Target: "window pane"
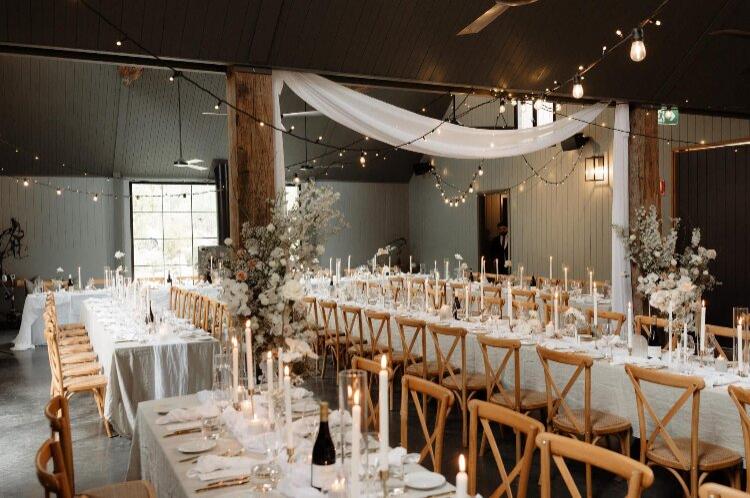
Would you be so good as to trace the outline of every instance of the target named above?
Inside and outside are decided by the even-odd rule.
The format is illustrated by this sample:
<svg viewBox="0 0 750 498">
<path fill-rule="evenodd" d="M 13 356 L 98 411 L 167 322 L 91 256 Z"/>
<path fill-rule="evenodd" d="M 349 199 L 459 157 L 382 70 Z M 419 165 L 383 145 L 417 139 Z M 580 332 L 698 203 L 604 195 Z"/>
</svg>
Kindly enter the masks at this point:
<svg viewBox="0 0 750 498">
<path fill-rule="evenodd" d="M 209 184 L 204 185 L 192 185 L 193 197 L 193 204 L 192 211 L 212 212 L 216 212 L 217 209 L 216 204 L 216 186 Z"/>
<path fill-rule="evenodd" d="M 163 245 L 161 240 L 155 239 L 134 239 L 133 243 L 134 251 L 133 257 L 135 266 L 144 265 L 163 265 Z"/>
<path fill-rule="evenodd" d="M 131 200 L 133 209 L 134 212 L 143 211 L 161 211 L 162 207 L 162 201 L 161 197 L 162 193 L 162 185 L 142 184 L 132 184 L 132 196 Z"/>
<path fill-rule="evenodd" d="M 189 212 L 191 209 L 191 202 L 190 195 L 191 185 L 164 185 L 164 211 L 179 212 Z"/>
<path fill-rule="evenodd" d="M 285 195 L 286 207 L 287 211 L 291 211 L 296 205 L 299 194 L 299 186 L 285 186 Z"/>
<path fill-rule="evenodd" d="M 191 239 L 177 239 L 175 240 L 165 240 L 164 245 L 164 252 L 165 264 L 172 266 L 183 265 L 192 265 L 191 254 Z"/>
<path fill-rule="evenodd" d="M 162 228 L 162 215 L 160 212 L 154 213 L 139 213 L 133 212 L 133 238 L 156 238 L 160 239 L 163 237 Z"/>
<path fill-rule="evenodd" d="M 190 223 L 191 215 L 188 213 L 164 213 L 164 238 L 168 239 L 185 238 L 190 236 L 191 232 L 191 221 Z"/>
<path fill-rule="evenodd" d="M 164 273 L 164 267 L 160 266 L 136 266 L 134 273 L 134 278 L 144 278 L 163 277 Z"/>
<path fill-rule="evenodd" d="M 218 231 L 217 224 L 217 217 L 216 213 L 193 213 L 193 237 L 198 238 L 215 237 Z"/>
<path fill-rule="evenodd" d="M 517 128 L 520 129 L 530 128 L 534 126 L 533 115 L 533 103 L 529 101 L 523 102 L 519 101 L 517 105 L 518 124 Z"/>
<path fill-rule="evenodd" d="M 536 114 L 537 116 L 536 125 L 539 126 L 552 123 L 554 120 L 554 103 L 550 102 L 543 102 L 540 106 Z"/>
</svg>

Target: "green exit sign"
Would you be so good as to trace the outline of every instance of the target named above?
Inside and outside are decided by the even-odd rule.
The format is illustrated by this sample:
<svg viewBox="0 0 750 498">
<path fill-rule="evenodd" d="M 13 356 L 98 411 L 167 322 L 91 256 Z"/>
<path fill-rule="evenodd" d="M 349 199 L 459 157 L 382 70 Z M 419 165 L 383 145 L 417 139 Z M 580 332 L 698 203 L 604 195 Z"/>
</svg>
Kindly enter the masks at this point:
<svg viewBox="0 0 750 498">
<path fill-rule="evenodd" d="M 658 110 L 658 125 L 664 125 L 673 126 L 678 124 L 679 120 L 679 111 L 677 107 L 673 107 L 669 108 L 664 107 Z"/>
</svg>

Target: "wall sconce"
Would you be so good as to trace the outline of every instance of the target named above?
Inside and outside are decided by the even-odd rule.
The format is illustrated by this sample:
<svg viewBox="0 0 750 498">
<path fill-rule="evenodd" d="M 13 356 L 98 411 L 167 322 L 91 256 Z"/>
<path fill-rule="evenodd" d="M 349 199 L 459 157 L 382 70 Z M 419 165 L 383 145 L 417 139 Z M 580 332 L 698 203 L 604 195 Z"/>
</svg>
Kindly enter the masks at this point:
<svg viewBox="0 0 750 498">
<path fill-rule="evenodd" d="M 605 159 L 603 155 L 588 157 L 585 160 L 585 182 L 599 182 L 606 181 L 606 172 Z"/>
</svg>

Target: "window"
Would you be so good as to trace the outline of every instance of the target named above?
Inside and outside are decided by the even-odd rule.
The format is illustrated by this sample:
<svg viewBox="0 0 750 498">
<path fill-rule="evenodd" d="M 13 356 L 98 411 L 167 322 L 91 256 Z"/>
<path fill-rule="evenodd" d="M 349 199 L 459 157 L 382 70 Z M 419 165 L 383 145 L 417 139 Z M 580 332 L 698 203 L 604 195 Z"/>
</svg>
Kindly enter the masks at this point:
<svg viewBox="0 0 750 498">
<path fill-rule="evenodd" d="M 291 210 L 295 207 L 299 194 L 300 185 L 285 185 L 285 194 L 286 208 L 287 212 Z"/>
<path fill-rule="evenodd" d="M 533 101 L 519 101 L 516 107 L 516 121 L 518 129 L 522 129 L 531 128 L 535 126 L 540 126 L 554 122 L 555 118 L 554 103 L 545 101 L 540 103 L 537 110 L 534 107 Z"/>
<path fill-rule="evenodd" d="M 218 245 L 217 203 L 214 184 L 174 184 L 132 183 L 131 188 L 131 197 L 133 252 L 133 278 L 164 277 L 169 272 L 173 276 L 191 276 L 195 274 L 198 258 L 197 253 L 198 247 Z"/>
</svg>

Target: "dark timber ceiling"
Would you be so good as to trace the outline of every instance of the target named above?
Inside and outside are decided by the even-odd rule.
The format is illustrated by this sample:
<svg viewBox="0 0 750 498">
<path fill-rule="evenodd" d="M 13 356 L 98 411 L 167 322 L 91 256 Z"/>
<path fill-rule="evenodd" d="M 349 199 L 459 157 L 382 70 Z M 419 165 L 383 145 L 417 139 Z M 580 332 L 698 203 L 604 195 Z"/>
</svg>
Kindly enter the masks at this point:
<svg viewBox="0 0 750 498">
<path fill-rule="evenodd" d="M 541 90 L 571 76 L 578 66 L 597 58 L 602 46 L 616 43 L 615 29 L 627 30 L 651 12 L 662 0 L 541 0 L 531 5 L 510 9 L 476 36 L 456 37 L 456 33 L 492 5 L 492 0 L 137 0 L 87 0 L 132 36 L 160 55 L 184 60 L 262 66 L 445 84 Z M 710 35 L 718 29 L 750 29 L 750 2 L 746 0 L 671 0 L 660 16 L 663 26 L 646 29 L 647 59 L 639 65 L 629 61 L 625 45 L 585 78 L 586 95 L 639 101 L 677 103 L 688 107 L 746 113 L 750 111 L 750 41 L 746 38 Z M 77 0 L 4 0 L 0 5 L 0 43 L 36 47 L 58 47 L 79 51 L 115 52 L 116 32 L 98 19 Z M 131 42 L 117 51 L 138 53 Z"/>
</svg>

